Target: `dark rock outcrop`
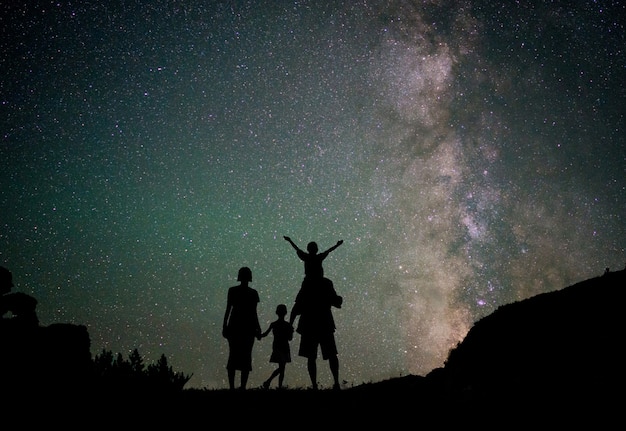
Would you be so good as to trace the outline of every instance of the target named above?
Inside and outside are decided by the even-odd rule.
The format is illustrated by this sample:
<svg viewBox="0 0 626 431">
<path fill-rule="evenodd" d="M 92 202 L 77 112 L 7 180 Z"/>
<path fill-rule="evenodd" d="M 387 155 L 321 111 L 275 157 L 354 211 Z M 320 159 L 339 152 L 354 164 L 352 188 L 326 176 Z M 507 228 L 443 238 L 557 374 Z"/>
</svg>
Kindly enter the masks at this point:
<svg viewBox="0 0 626 431">
<path fill-rule="evenodd" d="M 37 390 L 41 392 L 59 392 L 59 388 L 68 391 L 84 387 L 90 383 L 92 362 L 90 348 L 90 339 L 86 326 L 63 323 L 57 323 L 45 326 L 20 325 L 10 321 L 6 321 L 1 323 L 0 334 L 0 380 L 3 390 L 27 392 Z"/>
<path fill-rule="evenodd" d="M 605 273 L 605 274 L 556 291 L 540 294 L 525 300 L 501 306 L 496 311 L 476 322 L 461 343 L 451 351 L 444 368 L 432 373 L 434 378 L 440 380 L 449 394 L 460 397 L 521 398 L 532 396 L 536 399 L 553 399 L 556 395 L 562 399 L 577 399 L 610 395 L 626 381 L 621 351 L 622 338 L 626 327 L 623 314 L 624 301 L 626 297 L 626 270 Z"/>
</svg>

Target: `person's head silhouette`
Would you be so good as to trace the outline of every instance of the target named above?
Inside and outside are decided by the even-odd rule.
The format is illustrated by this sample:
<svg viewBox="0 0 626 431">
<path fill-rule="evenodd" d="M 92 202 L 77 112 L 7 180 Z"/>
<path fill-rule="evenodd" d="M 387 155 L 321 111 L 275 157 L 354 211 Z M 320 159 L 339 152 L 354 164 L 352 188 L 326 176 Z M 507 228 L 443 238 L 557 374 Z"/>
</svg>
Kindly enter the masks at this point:
<svg viewBox="0 0 626 431">
<path fill-rule="evenodd" d="M 249 267 L 242 267 L 241 269 L 240 267 L 238 274 L 237 281 L 244 282 L 251 282 L 252 280 L 252 273 Z"/>
<path fill-rule="evenodd" d="M 307 246 L 307 251 L 311 254 L 317 254 L 318 250 L 318 246 L 316 242 L 309 242 Z"/>
<path fill-rule="evenodd" d="M 283 318 L 286 316 L 287 312 L 287 308 L 285 304 L 279 304 L 276 309 L 276 313 L 279 317 Z"/>
</svg>

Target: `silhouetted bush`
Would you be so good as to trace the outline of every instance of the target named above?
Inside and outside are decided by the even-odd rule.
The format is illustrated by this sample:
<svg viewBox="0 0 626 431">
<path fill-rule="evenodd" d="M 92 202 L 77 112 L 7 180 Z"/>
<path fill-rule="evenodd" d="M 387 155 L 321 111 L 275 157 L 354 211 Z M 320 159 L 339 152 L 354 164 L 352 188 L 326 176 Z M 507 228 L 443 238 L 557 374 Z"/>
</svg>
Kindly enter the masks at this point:
<svg viewBox="0 0 626 431">
<path fill-rule="evenodd" d="M 164 353 L 156 363 L 145 366 L 144 361 L 138 350 L 134 349 L 125 360 L 120 352 L 115 356 L 111 351 L 103 349 L 101 353 L 95 356 L 93 362 L 93 368 L 95 377 L 100 386 L 106 389 L 178 391 L 183 389 L 184 385 L 190 380 L 191 376 L 181 372 L 175 372 L 168 362 Z"/>
</svg>

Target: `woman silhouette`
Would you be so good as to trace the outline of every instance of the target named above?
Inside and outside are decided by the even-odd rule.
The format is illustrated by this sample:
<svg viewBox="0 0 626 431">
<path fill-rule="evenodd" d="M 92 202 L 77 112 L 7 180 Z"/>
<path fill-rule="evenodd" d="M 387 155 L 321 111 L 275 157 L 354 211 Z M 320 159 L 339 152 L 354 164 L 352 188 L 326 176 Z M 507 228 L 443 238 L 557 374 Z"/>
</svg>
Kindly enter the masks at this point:
<svg viewBox="0 0 626 431">
<path fill-rule="evenodd" d="M 229 288 L 227 298 L 227 305 L 223 321 L 222 335 L 228 340 L 229 348 L 229 353 L 227 365 L 228 379 L 230 389 L 234 389 L 235 383 L 235 374 L 238 369 L 241 373 L 241 389 L 245 391 L 250 371 L 252 371 L 252 351 L 255 338 L 261 334 L 257 311 L 257 306 L 260 301 L 258 291 L 248 286 L 252 279 L 252 272 L 247 266 L 239 269 L 237 281 L 241 284 Z"/>
</svg>

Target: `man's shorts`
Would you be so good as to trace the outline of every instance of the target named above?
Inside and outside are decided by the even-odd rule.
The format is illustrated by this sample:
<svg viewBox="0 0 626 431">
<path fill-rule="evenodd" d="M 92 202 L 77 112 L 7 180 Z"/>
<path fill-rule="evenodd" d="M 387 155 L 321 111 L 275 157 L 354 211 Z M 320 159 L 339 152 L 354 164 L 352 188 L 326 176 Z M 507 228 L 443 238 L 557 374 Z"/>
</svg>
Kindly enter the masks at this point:
<svg viewBox="0 0 626 431">
<path fill-rule="evenodd" d="M 323 334 L 309 333 L 301 334 L 299 350 L 299 356 L 305 357 L 311 359 L 317 359 L 318 347 L 320 347 L 323 359 L 326 360 L 330 357 L 338 355 L 334 334 L 333 332 L 328 332 Z"/>
</svg>

